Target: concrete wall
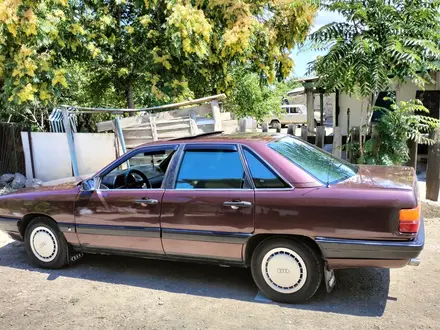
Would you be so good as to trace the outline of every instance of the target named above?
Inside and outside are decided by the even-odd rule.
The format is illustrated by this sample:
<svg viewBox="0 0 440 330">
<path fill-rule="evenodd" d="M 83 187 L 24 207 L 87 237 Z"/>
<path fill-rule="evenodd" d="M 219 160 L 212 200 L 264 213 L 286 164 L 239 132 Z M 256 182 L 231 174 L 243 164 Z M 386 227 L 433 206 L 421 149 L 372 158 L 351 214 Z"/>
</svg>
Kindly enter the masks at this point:
<svg viewBox="0 0 440 330">
<path fill-rule="evenodd" d="M 66 134 L 64 133 L 47 133 L 35 132 L 31 134 L 32 141 L 33 159 L 35 172 L 34 177 L 43 181 L 50 181 L 73 176 L 69 149 Z M 75 149 L 80 175 L 85 175 L 95 173 L 116 158 L 116 153 L 114 145 L 114 134 L 90 133 L 75 133 L 74 136 Z M 26 176 L 31 179 L 32 176 L 31 157 L 30 152 L 28 136 L 27 132 L 22 132 L 22 138 L 25 155 L 26 169 Z"/>
</svg>

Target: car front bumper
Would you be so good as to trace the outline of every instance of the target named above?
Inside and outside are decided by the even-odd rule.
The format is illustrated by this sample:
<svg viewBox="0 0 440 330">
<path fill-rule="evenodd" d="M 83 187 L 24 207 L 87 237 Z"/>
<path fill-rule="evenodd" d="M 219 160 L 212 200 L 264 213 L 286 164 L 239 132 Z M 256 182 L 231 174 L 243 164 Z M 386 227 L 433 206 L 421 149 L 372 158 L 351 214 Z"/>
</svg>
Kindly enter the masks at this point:
<svg viewBox="0 0 440 330">
<path fill-rule="evenodd" d="M 18 222 L 19 224 L 20 219 L 16 218 L 0 217 L 0 231 L 3 231 L 7 233 L 12 239 L 17 240 L 21 240 L 23 239 L 19 231 Z"/>
</svg>

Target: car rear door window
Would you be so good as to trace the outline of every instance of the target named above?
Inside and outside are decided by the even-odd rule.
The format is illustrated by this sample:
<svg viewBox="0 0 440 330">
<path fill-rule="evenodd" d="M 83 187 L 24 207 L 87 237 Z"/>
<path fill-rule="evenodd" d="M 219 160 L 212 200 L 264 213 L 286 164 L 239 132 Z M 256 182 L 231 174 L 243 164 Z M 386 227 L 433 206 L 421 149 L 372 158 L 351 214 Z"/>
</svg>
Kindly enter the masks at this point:
<svg viewBox="0 0 440 330">
<path fill-rule="evenodd" d="M 248 150 L 244 148 L 244 152 L 249 169 L 251 173 L 255 188 L 260 189 L 276 189 L 291 188 L 288 184 L 283 181 L 280 177 L 258 158 L 255 154 Z"/>
<path fill-rule="evenodd" d="M 176 189 L 239 189 L 246 188 L 246 179 L 244 170 L 238 150 L 187 150 L 184 154 L 179 173 L 177 177 Z"/>
</svg>

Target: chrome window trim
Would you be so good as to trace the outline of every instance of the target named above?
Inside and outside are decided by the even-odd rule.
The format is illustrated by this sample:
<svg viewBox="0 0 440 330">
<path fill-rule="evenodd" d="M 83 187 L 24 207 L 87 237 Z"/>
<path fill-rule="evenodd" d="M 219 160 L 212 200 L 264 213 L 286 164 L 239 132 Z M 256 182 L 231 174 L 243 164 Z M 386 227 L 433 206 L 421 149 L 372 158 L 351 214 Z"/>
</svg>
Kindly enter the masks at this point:
<svg viewBox="0 0 440 330">
<path fill-rule="evenodd" d="M 205 144 L 210 145 L 214 143 L 209 142 L 207 143 L 186 143 L 182 145 L 181 151 L 177 166 L 176 174 L 172 183 L 172 187 L 167 190 L 186 191 L 221 191 L 219 190 L 228 191 L 254 191 L 252 181 L 248 175 L 246 171 L 246 165 L 244 162 L 244 158 L 242 158 L 241 150 L 241 146 L 239 143 L 223 142 L 217 144 L 224 145 L 231 145 L 237 147 L 237 152 L 239 155 L 244 172 L 245 172 L 247 183 L 251 188 L 250 189 L 246 188 L 231 188 L 233 189 L 225 188 L 217 188 L 219 189 L 209 188 L 204 189 L 202 188 L 191 189 L 185 188 L 176 188 L 178 178 L 181 168 L 186 151 L 186 146 L 196 144 Z"/>
<path fill-rule="evenodd" d="M 231 189 L 223 188 L 216 189 L 210 188 L 202 189 L 204 188 L 191 189 L 185 188 L 181 189 L 177 188 L 173 188 L 171 189 L 167 189 L 167 191 L 173 190 L 176 191 L 254 191 L 254 189 L 250 189 L 246 188 L 246 189 L 235 188 Z"/>
</svg>

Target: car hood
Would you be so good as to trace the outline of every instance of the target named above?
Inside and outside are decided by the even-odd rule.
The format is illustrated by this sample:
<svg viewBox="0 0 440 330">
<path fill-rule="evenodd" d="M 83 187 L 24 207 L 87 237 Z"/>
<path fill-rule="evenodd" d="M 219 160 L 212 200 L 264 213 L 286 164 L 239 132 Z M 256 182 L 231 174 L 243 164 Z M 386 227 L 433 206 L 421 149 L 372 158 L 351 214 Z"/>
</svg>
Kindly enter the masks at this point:
<svg viewBox="0 0 440 330">
<path fill-rule="evenodd" d="M 410 190 L 417 190 L 417 177 L 414 169 L 410 167 L 396 166 L 361 165 L 359 167 L 358 173 L 352 177 L 337 184 L 337 188 L 358 188 L 387 189 Z"/>
</svg>

